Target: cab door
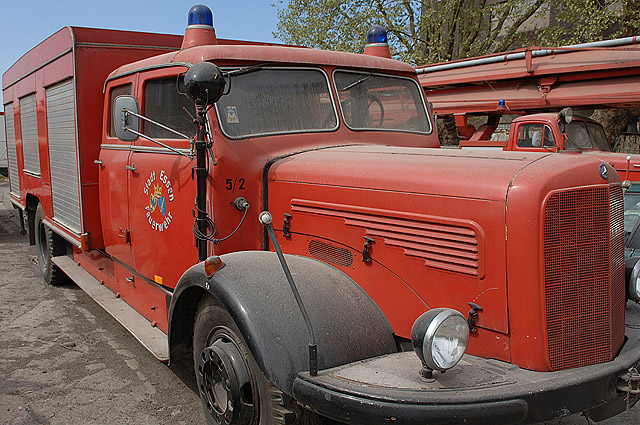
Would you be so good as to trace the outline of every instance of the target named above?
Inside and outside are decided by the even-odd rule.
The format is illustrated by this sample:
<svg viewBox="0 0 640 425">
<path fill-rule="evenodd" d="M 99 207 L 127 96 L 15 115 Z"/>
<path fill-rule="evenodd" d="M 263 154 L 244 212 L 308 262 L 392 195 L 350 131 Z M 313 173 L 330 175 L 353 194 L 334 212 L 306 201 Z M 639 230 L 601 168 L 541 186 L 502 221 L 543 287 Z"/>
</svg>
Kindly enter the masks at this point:
<svg viewBox="0 0 640 425">
<path fill-rule="evenodd" d="M 121 80 L 107 87 L 108 93 L 107 116 L 99 159 L 97 163 L 99 170 L 100 198 L 100 207 L 104 241 L 106 252 L 119 262 L 129 266 L 133 266 L 132 254 L 130 240 L 128 181 L 131 173 L 128 168 L 130 168 L 131 142 L 119 140 L 116 135 L 114 123 L 112 118 L 114 101 L 118 95 L 132 95 L 136 77 L 132 76 Z"/>
<path fill-rule="evenodd" d="M 136 140 L 132 146 L 131 163 L 135 170 L 128 178 L 128 195 L 130 199 L 130 219 L 133 262 L 138 273 L 159 285 L 170 288 L 175 287 L 182 273 L 198 261 L 196 238 L 193 232 L 193 215 L 196 192 L 196 183 L 192 176 L 192 170 L 196 162 L 185 156 L 190 154 L 190 141 L 146 121 L 142 125 L 142 133 L 178 151 L 183 155 L 143 138 Z M 177 74 L 167 75 L 167 70 L 149 71 L 141 76 L 139 101 L 144 116 L 191 137 L 195 136 L 196 128 L 192 118 L 195 114 L 194 104 L 176 89 Z M 175 67 L 170 72 L 177 72 Z"/>
</svg>

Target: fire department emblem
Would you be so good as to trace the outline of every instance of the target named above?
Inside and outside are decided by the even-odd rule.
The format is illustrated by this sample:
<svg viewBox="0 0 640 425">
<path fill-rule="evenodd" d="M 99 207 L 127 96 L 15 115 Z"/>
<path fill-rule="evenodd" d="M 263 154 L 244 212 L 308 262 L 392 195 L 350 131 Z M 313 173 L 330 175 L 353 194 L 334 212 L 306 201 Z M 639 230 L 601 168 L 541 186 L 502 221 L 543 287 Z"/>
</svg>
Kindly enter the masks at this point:
<svg viewBox="0 0 640 425">
<path fill-rule="evenodd" d="M 144 208 L 146 212 L 146 217 L 152 229 L 161 232 L 167 230 L 173 219 L 170 208 L 168 206 L 174 199 L 173 189 L 170 181 L 165 171 L 161 169 L 158 177 L 155 171 L 151 172 L 145 184 L 143 191 L 149 200 L 148 203 Z"/>
<path fill-rule="evenodd" d="M 163 196 L 162 189 L 162 185 L 155 185 L 153 194 L 150 195 L 149 209 L 152 214 L 157 208 L 158 208 L 163 217 L 166 215 L 166 203 L 165 196 Z"/>
</svg>

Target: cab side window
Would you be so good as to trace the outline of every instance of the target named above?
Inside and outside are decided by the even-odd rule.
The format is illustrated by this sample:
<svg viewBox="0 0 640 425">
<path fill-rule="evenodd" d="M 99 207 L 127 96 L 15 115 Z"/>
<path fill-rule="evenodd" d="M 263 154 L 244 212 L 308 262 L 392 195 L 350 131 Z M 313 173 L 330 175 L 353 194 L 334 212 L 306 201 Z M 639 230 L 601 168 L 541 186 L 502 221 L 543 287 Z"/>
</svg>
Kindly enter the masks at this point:
<svg viewBox="0 0 640 425">
<path fill-rule="evenodd" d="M 115 120 L 111 118 L 115 112 L 113 111 L 114 106 L 115 98 L 122 95 L 132 95 L 132 84 L 128 83 L 120 86 L 112 87 L 110 94 L 111 116 L 109 120 L 111 124 L 110 123 L 109 137 L 117 137 L 115 129 L 114 121 Z"/>
<path fill-rule="evenodd" d="M 542 147 L 543 133 L 544 128 L 543 124 L 538 124 L 535 123 L 531 124 L 522 124 L 519 126 L 518 133 L 517 146 L 525 148 L 538 147 Z"/>
<path fill-rule="evenodd" d="M 144 100 L 144 115 L 149 118 L 157 122 L 173 129 L 189 137 L 195 136 L 196 128 L 193 119 L 196 115 L 194 104 L 184 95 L 178 92 L 177 87 L 177 77 L 168 78 L 148 81 L 145 85 Z M 144 122 L 143 133 L 148 136 L 153 138 L 168 139 L 180 139 L 180 137 L 171 132 L 149 122 Z"/>
</svg>

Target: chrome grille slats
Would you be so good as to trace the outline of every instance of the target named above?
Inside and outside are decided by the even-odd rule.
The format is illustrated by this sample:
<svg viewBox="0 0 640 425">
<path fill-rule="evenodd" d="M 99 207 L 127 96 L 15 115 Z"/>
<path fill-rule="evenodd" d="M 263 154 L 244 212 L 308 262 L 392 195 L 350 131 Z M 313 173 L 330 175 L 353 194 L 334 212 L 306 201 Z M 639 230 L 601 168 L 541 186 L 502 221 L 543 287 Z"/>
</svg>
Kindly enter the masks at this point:
<svg viewBox="0 0 640 425">
<path fill-rule="evenodd" d="M 549 367 L 553 370 L 562 370 L 610 361 L 621 342 L 619 334 L 624 334 L 624 306 L 620 309 L 620 300 L 624 301 L 624 291 L 620 297 L 619 285 L 624 290 L 624 274 L 620 275 L 619 259 L 623 258 L 620 242 L 619 222 L 622 218 L 622 212 L 618 204 L 623 200 L 619 186 L 601 186 L 558 191 L 551 194 L 545 203 L 543 236 L 545 316 Z M 620 323 L 619 314 L 623 317 Z"/>
</svg>

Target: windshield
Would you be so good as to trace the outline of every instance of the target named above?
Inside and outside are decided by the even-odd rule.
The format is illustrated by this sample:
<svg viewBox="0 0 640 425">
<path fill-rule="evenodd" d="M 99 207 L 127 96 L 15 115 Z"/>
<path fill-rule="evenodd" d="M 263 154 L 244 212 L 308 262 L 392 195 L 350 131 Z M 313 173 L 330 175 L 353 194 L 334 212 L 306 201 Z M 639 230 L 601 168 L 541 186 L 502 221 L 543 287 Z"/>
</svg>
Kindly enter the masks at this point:
<svg viewBox="0 0 640 425">
<path fill-rule="evenodd" d="M 573 148 L 586 149 L 592 149 L 608 151 L 609 149 L 605 134 L 603 128 L 599 124 L 576 120 L 575 120 L 570 123 L 566 124 L 565 131 L 567 135 L 567 139 L 565 143 L 565 148 L 569 149 Z"/>
<path fill-rule="evenodd" d="M 608 142 L 603 128 L 600 124 L 588 122 L 586 122 L 587 128 L 591 137 L 592 143 L 595 149 L 606 151 L 610 151 L 609 143 Z"/>
<path fill-rule="evenodd" d="M 230 76 L 229 80 L 230 88 L 229 94 L 222 96 L 216 107 L 219 122 L 224 133 L 231 138 L 240 138 L 261 135 L 316 131 L 329 131 L 337 128 L 337 115 L 331 98 L 327 76 L 322 71 L 314 69 L 259 69 L 254 71 Z"/>
<path fill-rule="evenodd" d="M 406 78 L 376 74 L 370 72 L 334 71 L 334 81 L 339 100 L 342 116 L 347 126 L 352 129 L 361 130 L 385 130 L 417 132 L 426 134 L 431 132 L 431 125 L 427 115 L 419 88 L 414 80 Z"/>
</svg>

